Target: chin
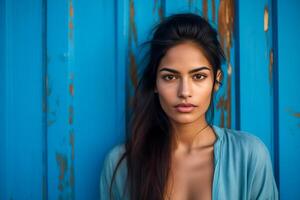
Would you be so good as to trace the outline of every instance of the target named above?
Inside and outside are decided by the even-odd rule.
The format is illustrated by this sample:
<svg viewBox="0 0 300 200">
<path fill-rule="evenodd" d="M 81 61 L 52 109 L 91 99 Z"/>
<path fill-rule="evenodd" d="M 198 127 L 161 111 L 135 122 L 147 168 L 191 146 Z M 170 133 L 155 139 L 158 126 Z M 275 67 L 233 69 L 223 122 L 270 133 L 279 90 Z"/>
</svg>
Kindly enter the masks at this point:
<svg viewBox="0 0 300 200">
<path fill-rule="evenodd" d="M 194 116 L 188 116 L 188 114 L 185 115 L 187 116 L 174 116 L 174 114 L 171 118 L 171 120 L 175 122 L 175 123 L 182 124 L 187 124 L 195 122 L 198 118 Z M 182 114 L 180 115 L 184 115 L 186 114 Z"/>
</svg>

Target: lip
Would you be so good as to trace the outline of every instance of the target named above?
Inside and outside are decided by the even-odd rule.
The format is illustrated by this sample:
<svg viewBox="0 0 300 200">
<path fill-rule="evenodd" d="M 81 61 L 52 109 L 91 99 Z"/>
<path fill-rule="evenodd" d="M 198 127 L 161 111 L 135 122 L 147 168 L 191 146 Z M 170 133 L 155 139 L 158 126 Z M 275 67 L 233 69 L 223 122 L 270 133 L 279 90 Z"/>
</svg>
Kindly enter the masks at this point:
<svg viewBox="0 0 300 200">
<path fill-rule="evenodd" d="M 178 112 L 186 113 L 190 112 L 194 110 L 196 106 L 192 104 L 188 103 L 183 103 L 176 105 L 175 108 Z"/>
</svg>

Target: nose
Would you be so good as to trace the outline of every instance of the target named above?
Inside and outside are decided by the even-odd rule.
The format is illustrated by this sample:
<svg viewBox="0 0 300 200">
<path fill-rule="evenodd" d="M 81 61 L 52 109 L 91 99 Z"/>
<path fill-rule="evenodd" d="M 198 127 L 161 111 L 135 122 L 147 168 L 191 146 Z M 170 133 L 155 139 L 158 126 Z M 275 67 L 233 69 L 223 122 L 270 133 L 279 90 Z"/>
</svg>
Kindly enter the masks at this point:
<svg viewBox="0 0 300 200">
<path fill-rule="evenodd" d="M 178 90 L 178 96 L 182 98 L 188 98 L 192 96 L 192 88 L 191 84 L 188 79 L 183 79 L 185 78 L 181 79 Z"/>
</svg>

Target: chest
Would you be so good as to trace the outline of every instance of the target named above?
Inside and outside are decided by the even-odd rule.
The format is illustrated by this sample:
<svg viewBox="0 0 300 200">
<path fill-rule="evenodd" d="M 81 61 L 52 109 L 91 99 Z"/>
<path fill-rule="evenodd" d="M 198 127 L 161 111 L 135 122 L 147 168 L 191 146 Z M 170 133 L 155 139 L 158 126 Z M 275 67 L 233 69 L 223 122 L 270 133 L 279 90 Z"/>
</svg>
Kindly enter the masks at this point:
<svg viewBox="0 0 300 200">
<path fill-rule="evenodd" d="M 171 171 L 168 182 L 168 188 L 167 190 L 170 194 L 168 199 L 177 200 L 177 199 L 184 200 L 207 200 L 211 199 L 213 178 L 214 170 L 214 162 L 213 147 L 208 147 L 206 149 L 192 153 L 188 155 L 182 155 L 175 157 L 172 161 Z"/>
</svg>

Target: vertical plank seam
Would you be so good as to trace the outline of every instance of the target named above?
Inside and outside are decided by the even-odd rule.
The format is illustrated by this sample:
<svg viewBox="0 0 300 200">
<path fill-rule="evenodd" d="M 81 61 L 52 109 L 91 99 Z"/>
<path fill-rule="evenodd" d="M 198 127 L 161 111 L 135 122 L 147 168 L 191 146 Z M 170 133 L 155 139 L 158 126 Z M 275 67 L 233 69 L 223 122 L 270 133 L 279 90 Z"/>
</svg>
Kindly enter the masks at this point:
<svg viewBox="0 0 300 200">
<path fill-rule="evenodd" d="M 47 115 L 48 111 L 48 107 L 47 84 L 46 85 L 48 69 L 47 58 L 48 51 L 47 53 L 47 0 L 43 0 L 42 3 L 42 56 L 42 75 L 43 85 L 42 90 L 44 108 L 43 117 L 43 127 L 42 146 L 43 152 L 42 156 L 43 162 L 43 166 L 42 187 L 42 198 L 43 200 L 47 200 L 48 198 L 48 130 L 47 125 L 48 119 Z"/>
<path fill-rule="evenodd" d="M 280 167 L 279 146 L 280 145 L 279 136 L 279 88 L 278 65 L 279 61 L 278 52 L 278 23 L 277 25 L 278 19 L 277 20 L 278 8 L 277 10 L 278 1 L 276 0 L 272 1 L 271 0 L 272 16 L 272 29 L 273 29 L 272 33 L 273 53 L 274 59 L 273 66 L 273 70 L 272 74 L 273 78 L 273 113 L 273 119 L 274 125 L 273 123 L 274 131 L 274 173 L 279 193 L 280 195 L 280 173 L 279 175 Z"/>
<path fill-rule="evenodd" d="M 236 16 L 234 19 L 234 36 L 235 42 L 234 46 L 235 50 L 235 78 L 235 104 L 236 102 L 235 109 L 235 123 L 236 127 L 234 127 L 238 130 L 240 130 L 241 126 L 240 128 L 240 52 L 239 27 L 239 2 L 237 1 L 235 1 L 235 8 Z"/>
</svg>

